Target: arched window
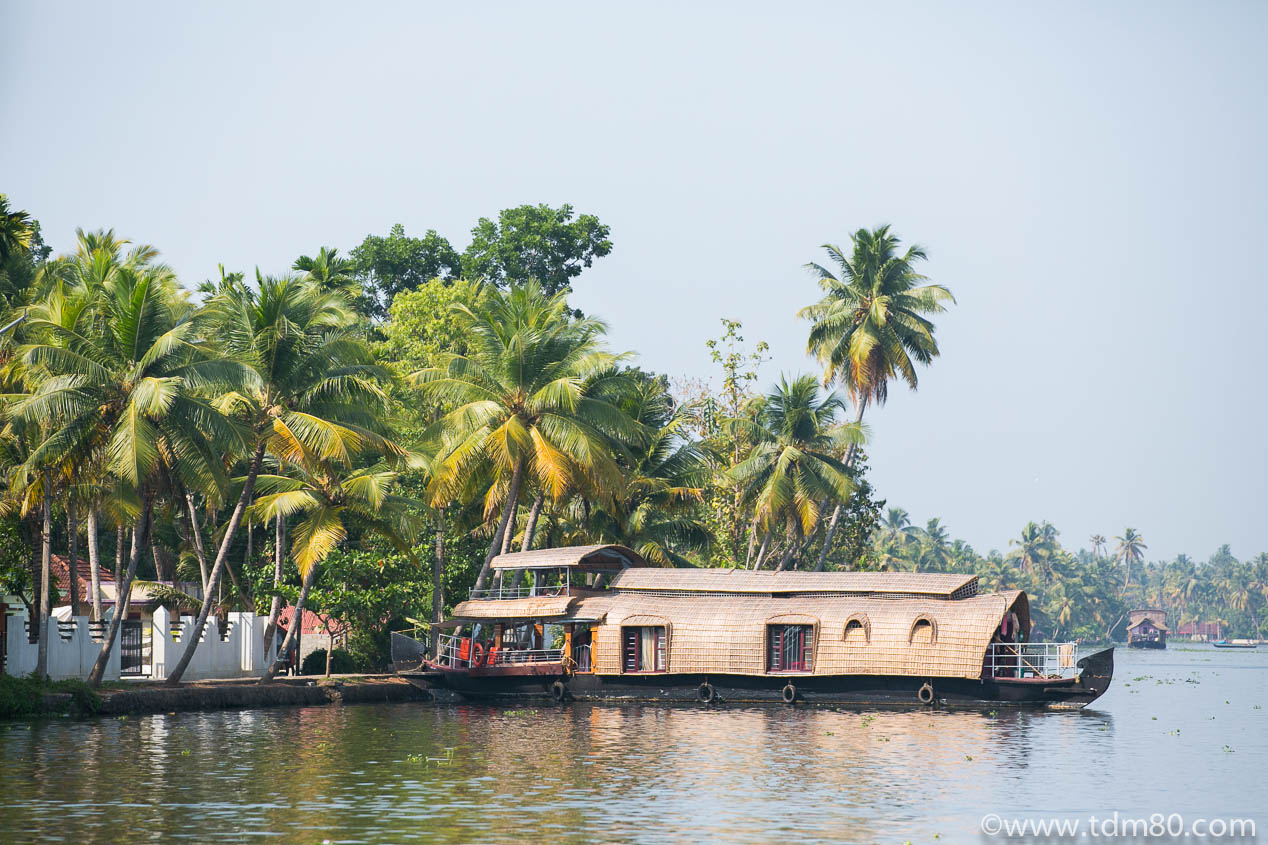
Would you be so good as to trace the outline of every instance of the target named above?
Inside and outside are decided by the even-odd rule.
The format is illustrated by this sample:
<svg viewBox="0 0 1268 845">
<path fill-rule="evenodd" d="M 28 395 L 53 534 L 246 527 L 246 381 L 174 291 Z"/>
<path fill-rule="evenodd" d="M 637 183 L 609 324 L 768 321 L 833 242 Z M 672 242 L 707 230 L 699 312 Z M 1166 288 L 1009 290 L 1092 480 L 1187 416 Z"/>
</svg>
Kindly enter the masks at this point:
<svg viewBox="0 0 1268 845">
<path fill-rule="evenodd" d="M 844 630 L 844 641 L 849 644 L 860 645 L 870 643 L 870 622 L 865 614 L 853 614 L 846 622 Z"/>
<path fill-rule="evenodd" d="M 936 643 L 937 633 L 936 623 L 932 617 L 926 614 L 920 614 L 913 622 L 909 635 L 909 643 L 931 645 Z"/>
</svg>

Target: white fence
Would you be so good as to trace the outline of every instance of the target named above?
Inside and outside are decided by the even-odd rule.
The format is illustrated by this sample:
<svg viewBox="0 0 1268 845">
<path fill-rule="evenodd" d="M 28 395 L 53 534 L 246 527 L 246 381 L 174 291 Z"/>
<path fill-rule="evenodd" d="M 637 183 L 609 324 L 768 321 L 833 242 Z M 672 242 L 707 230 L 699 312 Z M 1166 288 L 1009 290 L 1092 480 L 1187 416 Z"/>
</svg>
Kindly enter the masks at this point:
<svg viewBox="0 0 1268 845">
<path fill-rule="evenodd" d="M 182 678 L 186 680 L 241 678 L 259 676 L 267 665 L 263 637 L 268 618 L 250 613 L 229 613 L 224 628 L 212 617 L 205 626 L 200 643 Z M 163 680 L 181 657 L 195 622 L 194 616 L 183 616 L 174 622 L 166 609 L 159 607 L 151 618 L 142 620 L 139 641 L 136 637 L 125 647 L 122 627 L 111 652 L 104 680 L 133 679 Z M 88 617 L 76 617 L 70 622 L 51 621 L 48 648 L 48 674 L 54 679 L 87 678 L 102 647 L 102 640 L 90 634 Z M 29 642 L 25 614 L 8 617 L 5 672 L 12 675 L 24 675 L 35 671 L 39 644 Z M 126 647 L 128 651 L 127 660 L 120 659 Z"/>
</svg>

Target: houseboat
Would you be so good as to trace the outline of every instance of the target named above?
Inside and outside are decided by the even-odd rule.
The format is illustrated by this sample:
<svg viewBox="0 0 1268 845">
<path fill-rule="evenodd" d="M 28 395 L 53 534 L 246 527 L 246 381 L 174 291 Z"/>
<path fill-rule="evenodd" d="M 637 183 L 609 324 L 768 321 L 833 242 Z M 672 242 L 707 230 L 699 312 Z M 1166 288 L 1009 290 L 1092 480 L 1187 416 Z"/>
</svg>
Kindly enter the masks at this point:
<svg viewBox="0 0 1268 845">
<path fill-rule="evenodd" d="M 1128 646 L 1132 648 L 1165 649 L 1168 629 L 1165 623 L 1166 617 L 1165 610 L 1157 608 L 1130 610 L 1127 629 Z"/>
<path fill-rule="evenodd" d="M 555 699 L 719 702 L 894 703 L 933 705 L 1031 704 L 1080 709 L 1104 693 L 1112 680 L 1113 648 L 1077 660 L 1076 643 L 1029 643 L 1029 600 L 1023 591 L 980 593 L 975 575 L 851 572 L 774 572 L 737 569 L 672 569 L 648 567 L 638 553 L 618 545 L 601 545 L 506 554 L 494 559 L 489 588 L 474 591 L 440 627 L 436 654 L 424 654 L 425 645 L 394 635 L 396 671 L 423 688 L 448 690 L 473 701 L 545 696 Z"/>
</svg>

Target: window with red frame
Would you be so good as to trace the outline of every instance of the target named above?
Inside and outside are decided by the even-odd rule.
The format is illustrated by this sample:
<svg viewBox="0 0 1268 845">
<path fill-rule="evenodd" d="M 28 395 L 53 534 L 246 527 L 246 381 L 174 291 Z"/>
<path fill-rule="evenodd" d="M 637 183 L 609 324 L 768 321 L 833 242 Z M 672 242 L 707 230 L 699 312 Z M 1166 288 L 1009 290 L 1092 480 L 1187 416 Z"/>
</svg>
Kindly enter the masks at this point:
<svg viewBox="0 0 1268 845">
<path fill-rule="evenodd" d="M 808 625 L 769 625 L 767 641 L 767 672 L 802 672 L 811 671 L 813 658 L 813 627 Z"/>
<path fill-rule="evenodd" d="M 622 628 L 622 660 L 623 670 L 628 673 L 641 672 L 665 672 L 665 628 L 661 626 L 632 626 Z"/>
</svg>

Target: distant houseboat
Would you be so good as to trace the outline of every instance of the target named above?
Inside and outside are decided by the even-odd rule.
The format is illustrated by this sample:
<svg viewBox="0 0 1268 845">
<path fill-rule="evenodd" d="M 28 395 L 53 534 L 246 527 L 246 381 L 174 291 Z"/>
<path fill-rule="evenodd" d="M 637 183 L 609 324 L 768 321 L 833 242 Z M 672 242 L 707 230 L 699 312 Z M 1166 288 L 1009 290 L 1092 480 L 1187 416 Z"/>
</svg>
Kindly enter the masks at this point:
<svg viewBox="0 0 1268 845">
<path fill-rule="evenodd" d="M 625 547 L 609 545 L 542 550 L 504 555 L 494 560 L 492 584 L 456 607 L 452 618 L 442 623 L 438 654 L 424 657 L 420 643 L 394 635 L 394 659 L 398 672 L 424 688 L 450 690 L 467 699 L 508 699 L 520 697 L 716 702 L 901 703 L 968 705 L 1007 703 L 1083 707 L 1108 688 L 1113 670 L 1113 648 L 1077 660 L 1075 643 L 1029 643 L 1029 600 L 1023 591 L 980 594 L 976 576 L 941 574 L 838 572 L 829 573 L 649 568 L 638 554 Z"/>
<path fill-rule="evenodd" d="M 1165 649 L 1168 629 L 1165 623 L 1166 617 L 1165 610 L 1153 608 L 1130 610 L 1127 629 L 1128 646 L 1134 648 Z"/>
</svg>

